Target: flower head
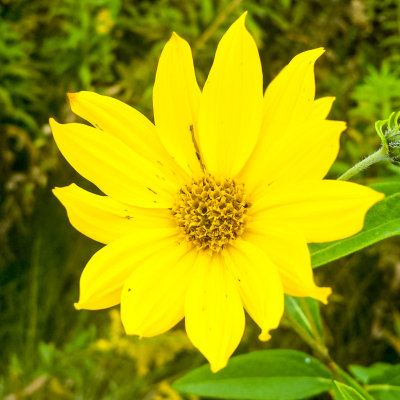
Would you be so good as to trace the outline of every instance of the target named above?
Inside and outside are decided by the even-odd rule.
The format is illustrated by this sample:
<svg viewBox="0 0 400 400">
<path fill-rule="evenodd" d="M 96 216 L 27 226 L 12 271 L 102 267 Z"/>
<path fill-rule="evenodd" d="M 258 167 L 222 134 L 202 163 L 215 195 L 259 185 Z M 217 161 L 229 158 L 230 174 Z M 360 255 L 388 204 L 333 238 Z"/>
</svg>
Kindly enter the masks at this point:
<svg viewBox="0 0 400 400">
<path fill-rule="evenodd" d="M 354 183 L 322 180 L 338 154 L 340 133 L 345 129 L 345 122 L 326 120 L 334 98 L 327 97 L 315 100 L 314 63 L 324 50 L 320 48 L 304 52 L 295 57 L 271 83 L 263 96 L 262 70 L 256 44 L 246 29 L 244 14 L 229 29 L 220 41 L 212 67 L 202 92 L 197 85 L 190 47 L 186 41 L 174 33 L 163 49 L 157 71 L 153 95 L 155 125 L 130 106 L 111 98 L 88 92 L 81 92 L 69 95 L 73 111 L 93 125 L 51 123 L 55 141 L 68 162 L 83 176 L 94 183 L 105 195 L 92 194 L 74 185 L 53 190 L 66 209 L 71 223 L 82 233 L 106 245 L 91 258 L 81 276 L 78 309 L 102 309 L 121 303 L 121 318 L 127 333 L 148 337 L 166 332 L 184 318 L 188 337 L 210 362 L 213 372 L 223 368 L 240 341 L 244 330 L 244 308 L 261 329 L 260 340 L 268 340 L 270 330 L 278 328 L 284 308 L 284 294 L 313 297 L 325 303 L 331 291 L 314 284 L 307 242 L 324 242 L 348 237 L 361 230 L 366 211 L 383 196 L 379 193 Z"/>
</svg>

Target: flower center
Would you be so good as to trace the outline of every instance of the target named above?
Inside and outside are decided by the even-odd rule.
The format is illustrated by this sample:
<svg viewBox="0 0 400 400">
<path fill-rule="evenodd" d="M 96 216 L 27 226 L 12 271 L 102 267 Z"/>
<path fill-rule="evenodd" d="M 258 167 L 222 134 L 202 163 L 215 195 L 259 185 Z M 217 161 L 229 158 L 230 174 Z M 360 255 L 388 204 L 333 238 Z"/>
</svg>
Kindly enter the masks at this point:
<svg viewBox="0 0 400 400">
<path fill-rule="evenodd" d="M 243 184 L 238 184 L 231 178 L 218 179 L 206 174 L 202 179 L 194 180 L 190 184 L 186 185 L 179 191 L 172 213 L 176 219 L 178 226 L 182 228 L 186 238 L 190 242 L 200 250 L 208 250 L 219 252 L 226 244 L 231 243 L 243 233 L 247 209 L 251 205 L 246 200 Z"/>
</svg>

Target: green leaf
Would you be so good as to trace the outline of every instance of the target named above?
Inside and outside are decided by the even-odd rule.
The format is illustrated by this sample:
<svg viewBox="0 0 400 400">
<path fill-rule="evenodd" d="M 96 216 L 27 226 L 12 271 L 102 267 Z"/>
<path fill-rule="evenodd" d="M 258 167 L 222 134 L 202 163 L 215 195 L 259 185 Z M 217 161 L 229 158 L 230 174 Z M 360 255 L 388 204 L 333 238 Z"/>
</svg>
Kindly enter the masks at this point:
<svg viewBox="0 0 400 400">
<path fill-rule="evenodd" d="M 349 366 L 349 369 L 355 377 L 368 386 L 365 387 L 369 394 L 380 400 L 400 400 L 400 364 L 396 365 L 393 365 L 385 363 L 376 363 L 368 367 L 365 367 L 357 365 L 353 365 Z"/>
<path fill-rule="evenodd" d="M 294 319 L 297 323 L 313 337 L 323 342 L 323 332 L 321 319 L 320 314 L 320 310 L 318 301 L 311 298 L 301 298 L 285 295 L 285 309 Z"/>
<path fill-rule="evenodd" d="M 370 187 L 379 192 L 383 193 L 387 196 L 389 196 L 400 192 L 400 180 L 398 179 L 396 180 L 386 180 L 378 182 L 375 183 L 370 185 Z"/>
<path fill-rule="evenodd" d="M 351 365 L 348 367 L 350 371 L 358 380 L 364 384 L 368 384 L 373 378 L 378 377 L 385 373 L 389 369 L 392 367 L 390 364 L 382 363 L 376 363 L 368 367 L 357 365 Z"/>
<path fill-rule="evenodd" d="M 400 364 L 396 365 L 383 364 L 377 365 L 375 364 L 370 367 L 374 372 L 371 376 L 368 382 L 369 383 L 366 388 L 369 393 L 375 397 L 380 400 L 400 400 Z M 382 373 L 376 373 L 378 368 Z"/>
<path fill-rule="evenodd" d="M 399 400 L 400 398 L 400 387 L 399 385 L 387 384 L 374 384 L 376 385 L 371 385 L 367 387 L 368 392 L 376 398 L 380 400 Z"/>
<path fill-rule="evenodd" d="M 309 245 L 313 268 L 317 267 L 355 252 L 379 241 L 392 236 L 400 234 L 400 193 L 398 192 L 385 198 L 370 209 L 366 216 L 363 230 L 359 233 L 351 237 L 341 240 L 327 243 L 311 244 Z M 390 192 L 395 189 L 397 183 L 390 185 L 388 183 L 384 189 Z"/>
<path fill-rule="evenodd" d="M 332 389 L 333 376 L 325 366 L 317 360 L 307 354 L 293 350 L 264 350 L 234 357 L 230 360 L 227 367 L 217 373 L 213 374 L 207 364 L 189 373 L 175 382 L 172 387 L 181 392 L 194 394 L 206 397 L 255 400 L 290 400 L 303 399 Z"/>
<path fill-rule="evenodd" d="M 334 381 L 334 396 L 335 400 L 365 400 L 365 397 L 364 397 L 358 392 L 353 388 L 337 381 Z"/>
</svg>

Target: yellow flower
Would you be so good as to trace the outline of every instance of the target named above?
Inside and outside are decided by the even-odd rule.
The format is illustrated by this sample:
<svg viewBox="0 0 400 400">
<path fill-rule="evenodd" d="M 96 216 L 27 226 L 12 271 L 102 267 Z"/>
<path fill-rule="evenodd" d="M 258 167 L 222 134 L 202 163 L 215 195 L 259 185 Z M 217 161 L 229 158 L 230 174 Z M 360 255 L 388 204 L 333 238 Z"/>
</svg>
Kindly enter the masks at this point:
<svg viewBox="0 0 400 400">
<path fill-rule="evenodd" d="M 110 32 L 114 25 L 114 22 L 111 14 L 109 9 L 105 8 L 101 10 L 100 10 L 98 14 L 97 13 L 96 23 L 97 21 L 96 27 L 96 31 L 100 34 L 106 34 Z"/>
<path fill-rule="evenodd" d="M 233 24 L 220 41 L 211 70 L 202 92 L 197 85 L 190 48 L 187 42 L 174 33 L 162 51 L 157 71 L 153 95 L 155 125 L 134 109 L 114 99 L 89 92 L 70 94 L 71 110 L 94 125 L 51 123 L 55 141 L 68 162 L 84 177 L 96 184 L 105 196 L 90 193 L 74 185 L 54 189 L 54 193 L 66 208 L 72 225 L 82 233 L 106 245 L 91 258 L 81 276 L 78 309 L 103 309 L 121 303 L 121 318 L 127 333 L 147 337 L 158 335 L 170 329 L 185 317 L 186 331 L 191 341 L 209 361 L 213 372 L 223 368 L 241 340 L 245 323 L 244 308 L 261 329 L 260 340 L 268 340 L 270 330 L 278 327 L 284 309 L 284 293 L 295 296 L 307 296 L 326 302 L 331 290 L 314 285 L 307 242 L 322 242 L 345 238 L 361 230 L 366 211 L 384 196 L 369 188 L 347 182 L 322 180 L 338 154 L 340 133 L 345 129 L 345 122 L 326 120 L 334 98 L 328 97 L 315 100 L 314 63 L 324 50 L 320 48 L 298 54 L 270 84 L 263 97 L 262 71 L 256 44 L 246 29 L 245 14 Z"/>
</svg>

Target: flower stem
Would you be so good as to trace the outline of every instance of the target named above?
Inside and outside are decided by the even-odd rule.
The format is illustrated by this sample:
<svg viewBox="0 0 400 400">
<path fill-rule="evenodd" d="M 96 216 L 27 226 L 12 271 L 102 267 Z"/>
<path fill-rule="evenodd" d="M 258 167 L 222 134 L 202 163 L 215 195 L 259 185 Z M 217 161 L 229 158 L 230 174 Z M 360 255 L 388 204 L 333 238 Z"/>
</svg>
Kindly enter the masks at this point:
<svg viewBox="0 0 400 400">
<path fill-rule="evenodd" d="M 308 333 L 288 312 L 286 318 L 287 322 L 291 327 L 300 337 L 303 341 L 307 343 L 320 358 L 325 362 L 330 362 L 332 361 L 329 354 L 328 350 L 325 345 L 317 340 Z"/>
<path fill-rule="evenodd" d="M 370 166 L 380 161 L 384 160 L 388 160 L 390 159 L 385 148 L 382 146 L 379 150 L 372 154 L 355 165 L 339 177 L 338 176 L 337 180 L 347 180 L 360 172 Z"/>
</svg>

